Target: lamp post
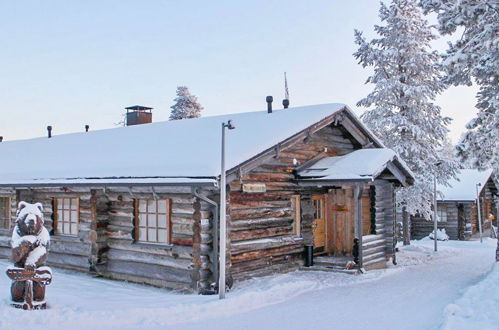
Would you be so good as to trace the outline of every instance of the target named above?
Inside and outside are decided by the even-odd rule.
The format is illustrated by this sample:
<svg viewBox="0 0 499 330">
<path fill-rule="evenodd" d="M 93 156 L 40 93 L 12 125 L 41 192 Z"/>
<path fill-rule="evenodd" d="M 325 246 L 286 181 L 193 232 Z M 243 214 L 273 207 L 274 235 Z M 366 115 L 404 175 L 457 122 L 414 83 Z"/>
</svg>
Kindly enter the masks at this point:
<svg viewBox="0 0 499 330">
<path fill-rule="evenodd" d="M 226 204 L 226 183 L 225 160 L 225 128 L 230 130 L 235 129 L 230 119 L 227 123 L 222 123 L 221 157 L 221 166 L 220 189 L 220 257 L 219 264 L 220 262 L 219 281 L 219 298 L 224 300 L 226 291 L 226 282 L 225 278 L 226 272 Z"/>
<path fill-rule="evenodd" d="M 482 222 L 481 215 L 480 196 L 480 191 L 479 187 L 481 187 L 481 183 L 477 183 L 476 186 L 476 190 L 477 198 L 476 196 L 477 206 L 477 212 L 479 228 L 480 242 L 483 243 L 482 232 Z"/>
<path fill-rule="evenodd" d="M 436 169 L 441 165 L 442 161 L 439 161 L 434 164 L 436 168 L 435 169 L 433 179 L 433 183 L 434 187 L 433 188 L 434 192 L 433 197 L 433 210 L 434 230 L 434 250 L 436 253 L 438 249 L 437 246 L 437 232 L 438 228 L 437 211 L 437 182 L 436 178 L 437 172 L 436 174 Z"/>
</svg>

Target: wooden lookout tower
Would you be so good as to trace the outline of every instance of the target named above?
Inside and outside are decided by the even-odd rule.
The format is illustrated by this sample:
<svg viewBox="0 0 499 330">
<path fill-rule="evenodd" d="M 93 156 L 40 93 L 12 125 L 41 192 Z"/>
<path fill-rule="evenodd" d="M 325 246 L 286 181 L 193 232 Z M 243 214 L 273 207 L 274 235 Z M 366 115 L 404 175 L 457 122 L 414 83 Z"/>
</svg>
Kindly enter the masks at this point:
<svg viewBox="0 0 499 330">
<path fill-rule="evenodd" d="M 126 107 L 126 126 L 138 125 L 143 124 L 152 123 L 152 111 L 151 111 L 153 108 L 142 106 L 136 105 L 134 106 Z"/>
</svg>

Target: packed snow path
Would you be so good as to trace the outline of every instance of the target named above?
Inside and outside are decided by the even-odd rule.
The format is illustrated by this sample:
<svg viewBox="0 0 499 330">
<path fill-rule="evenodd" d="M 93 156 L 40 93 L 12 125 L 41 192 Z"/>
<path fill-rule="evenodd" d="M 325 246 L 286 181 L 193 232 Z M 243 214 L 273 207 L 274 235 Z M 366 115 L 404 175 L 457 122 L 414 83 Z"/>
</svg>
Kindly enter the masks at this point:
<svg viewBox="0 0 499 330">
<path fill-rule="evenodd" d="M 38 329 L 88 329 L 92 328 L 131 329 L 145 328 L 150 329 L 168 328 L 183 329 L 369 329 L 438 329 L 443 325 L 446 306 L 455 302 L 469 286 L 476 284 L 490 271 L 495 261 L 495 242 L 487 239 L 483 245 L 476 242 L 439 242 L 441 248 L 437 256 L 432 253 L 432 241 L 414 242 L 399 254 L 399 265 L 386 270 L 371 271 L 361 276 L 316 272 L 297 272 L 256 279 L 239 284 L 237 288 L 227 295 L 228 299 L 220 301 L 214 296 L 183 295 L 145 286 L 93 278 L 88 275 L 54 269 L 54 282 L 47 288 L 49 310 L 24 312 L 7 307 L 10 283 L 5 276 L 0 276 L 0 295 L 3 299 L 0 308 L 0 329 L 24 329 L 34 327 Z M 0 264 L 6 266 L 8 261 L 2 260 Z"/>
</svg>

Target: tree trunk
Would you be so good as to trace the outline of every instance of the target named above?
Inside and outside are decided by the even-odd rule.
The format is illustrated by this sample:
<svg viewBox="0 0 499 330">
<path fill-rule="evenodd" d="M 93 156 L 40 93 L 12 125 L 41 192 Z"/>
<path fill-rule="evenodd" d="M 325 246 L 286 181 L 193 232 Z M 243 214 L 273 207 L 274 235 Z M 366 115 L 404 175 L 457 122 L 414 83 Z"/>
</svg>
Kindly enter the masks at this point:
<svg viewBox="0 0 499 330">
<path fill-rule="evenodd" d="M 411 237 L 410 232 L 410 220 L 409 213 L 407 212 L 405 206 L 402 211 L 403 231 L 403 245 L 410 245 L 410 241 Z"/>
</svg>

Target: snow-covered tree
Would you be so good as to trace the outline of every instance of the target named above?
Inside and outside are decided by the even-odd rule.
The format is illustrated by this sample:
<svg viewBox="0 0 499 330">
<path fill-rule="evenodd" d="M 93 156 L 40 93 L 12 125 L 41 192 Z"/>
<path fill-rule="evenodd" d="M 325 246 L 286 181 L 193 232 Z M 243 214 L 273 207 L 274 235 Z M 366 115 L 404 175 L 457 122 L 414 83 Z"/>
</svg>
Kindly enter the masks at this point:
<svg viewBox="0 0 499 330">
<path fill-rule="evenodd" d="M 431 12 L 437 13 L 440 34 L 447 35 L 459 34 L 460 38 L 449 45 L 447 52 L 444 56 L 444 65 L 446 72 L 446 82 L 455 85 L 471 85 L 473 81 L 480 87 L 477 96 L 477 116 L 466 125 L 467 130 L 457 147 L 459 156 L 466 161 L 470 161 L 476 167 L 483 168 L 488 167 L 499 168 L 499 19 L 499 0 L 419 0 L 426 13 Z"/>
<path fill-rule="evenodd" d="M 447 126 L 452 119 L 442 116 L 439 107 L 433 103 L 435 97 L 445 89 L 439 69 L 439 54 L 430 50 L 430 43 L 435 37 L 416 2 L 411 0 L 393 0 L 389 6 L 381 2 L 380 17 L 384 25 L 375 25 L 375 30 L 379 37 L 370 41 L 364 39 L 361 32 L 355 31 L 355 40 L 359 47 L 354 55 L 363 67 L 373 67 L 374 72 L 365 82 L 374 84 L 374 90 L 366 97 L 359 101 L 357 105 L 369 108 L 362 117 L 365 123 L 384 141 L 385 145 L 398 153 L 406 162 L 417 177 L 414 186 L 397 190 L 397 205 L 411 214 L 418 213 L 430 219 L 433 194 L 433 179 L 435 175 L 438 182 L 444 184 L 455 175 L 457 165 L 453 160 L 441 159 L 440 152 L 448 132 Z"/>
<path fill-rule="evenodd" d="M 177 97 L 174 100 L 175 104 L 170 108 L 172 109 L 169 120 L 175 120 L 191 118 L 197 118 L 201 116 L 201 112 L 204 108 L 198 103 L 197 96 L 191 95 L 187 87 L 183 86 L 178 86 L 176 92 Z"/>
</svg>

